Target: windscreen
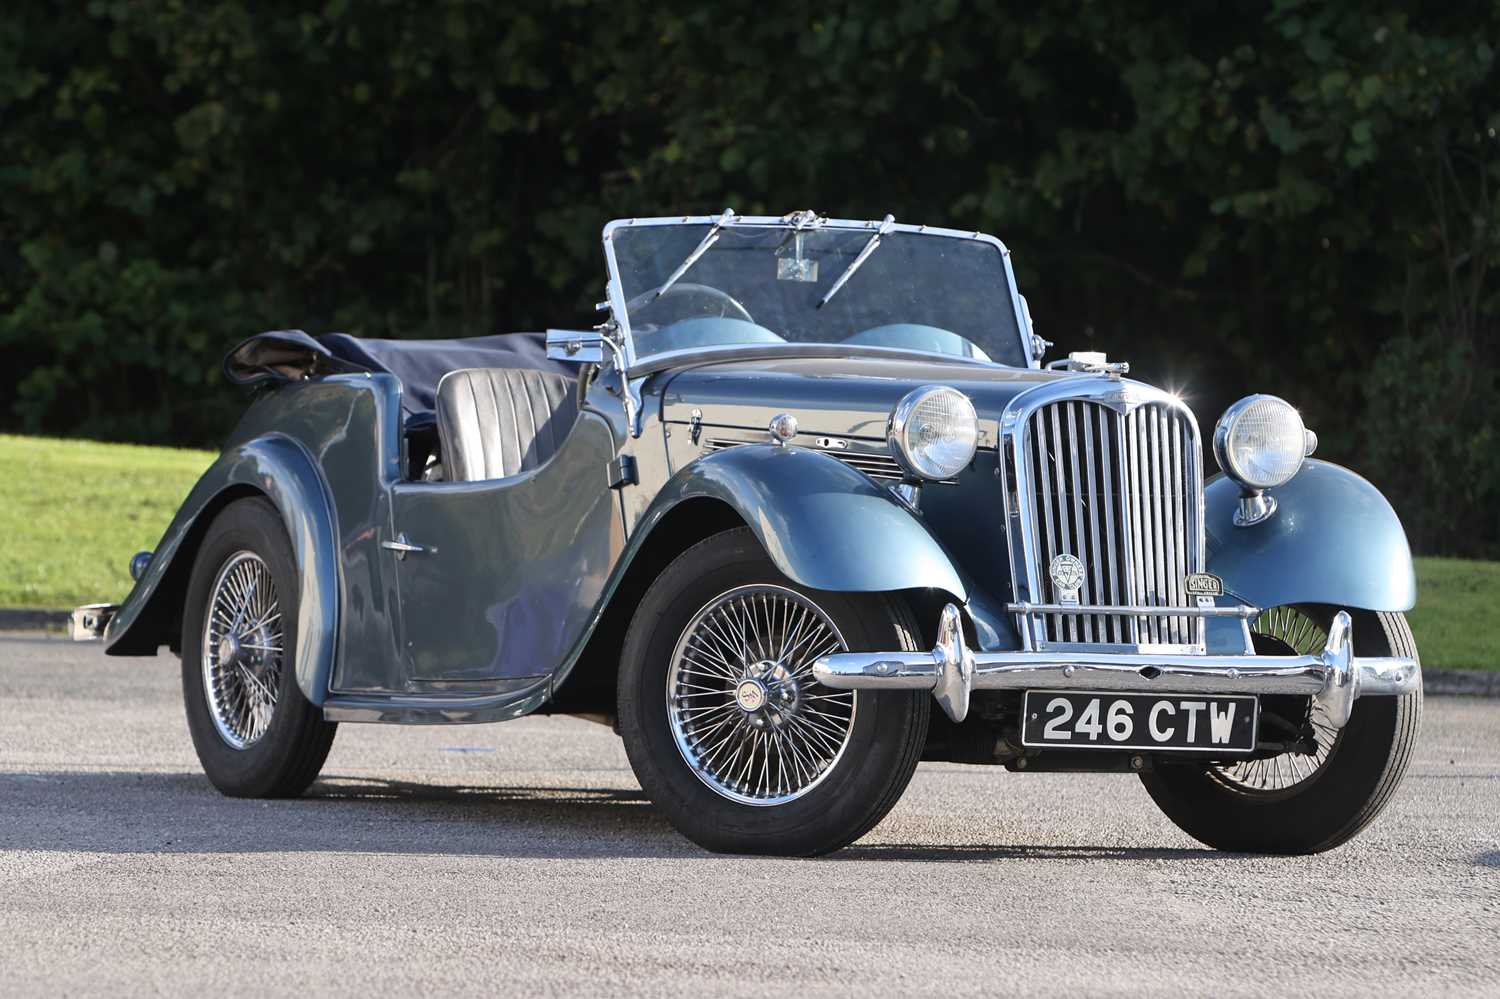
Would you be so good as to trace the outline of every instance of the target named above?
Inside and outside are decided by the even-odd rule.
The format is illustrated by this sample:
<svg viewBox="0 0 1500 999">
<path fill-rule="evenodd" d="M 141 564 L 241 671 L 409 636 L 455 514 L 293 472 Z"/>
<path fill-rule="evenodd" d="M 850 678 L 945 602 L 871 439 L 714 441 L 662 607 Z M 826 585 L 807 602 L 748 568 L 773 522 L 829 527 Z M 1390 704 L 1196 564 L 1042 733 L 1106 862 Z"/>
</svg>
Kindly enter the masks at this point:
<svg viewBox="0 0 1500 999">
<path fill-rule="evenodd" d="M 708 224 L 624 226 L 613 233 L 614 254 L 637 358 L 679 350 L 747 344 L 841 344 L 902 349 L 1026 366 L 1016 314 L 1001 251 L 989 241 L 907 232 L 889 232 L 870 250 L 873 229 L 726 226 L 715 230 Z"/>
</svg>

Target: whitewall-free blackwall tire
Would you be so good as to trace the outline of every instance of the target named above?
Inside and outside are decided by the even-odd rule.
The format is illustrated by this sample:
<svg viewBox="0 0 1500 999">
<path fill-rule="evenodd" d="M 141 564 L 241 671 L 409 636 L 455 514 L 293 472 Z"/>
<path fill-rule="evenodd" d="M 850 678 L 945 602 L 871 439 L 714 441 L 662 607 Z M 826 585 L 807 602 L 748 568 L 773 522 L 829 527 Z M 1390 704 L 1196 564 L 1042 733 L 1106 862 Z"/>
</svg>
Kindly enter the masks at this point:
<svg viewBox="0 0 1500 999">
<path fill-rule="evenodd" d="M 298 578 L 291 544 L 278 510 L 264 498 L 246 498 L 227 505 L 212 522 L 198 551 L 188 585 L 183 615 L 182 682 L 187 722 L 198 757 L 210 781 L 225 795 L 258 798 L 292 797 L 301 794 L 317 776 L 331 748 L 336 729 L 303 695 L 296 682 L 295 660 L 298 599 Z"/>
<path fill-rule="evenodd" d="M 930 700 L 924 693 L 839 691 L 822 686 L 810 675 L 813 659 L 836 650 L 917 649 L 909 611 L 889 595 L 832 593 L 801 588 L 780 574 L 748 528 L 719 533 L 689 550 L 669 566 L 648 591 L 633 620 L 624 645 L 618 688 L 620 729 L 634 773 L 658 809 L 688 838 L 715 852 L 814 856 L 841 848 L 869 831 L 893 806 L 911 778 L 925 741 Z"/>
</svg>

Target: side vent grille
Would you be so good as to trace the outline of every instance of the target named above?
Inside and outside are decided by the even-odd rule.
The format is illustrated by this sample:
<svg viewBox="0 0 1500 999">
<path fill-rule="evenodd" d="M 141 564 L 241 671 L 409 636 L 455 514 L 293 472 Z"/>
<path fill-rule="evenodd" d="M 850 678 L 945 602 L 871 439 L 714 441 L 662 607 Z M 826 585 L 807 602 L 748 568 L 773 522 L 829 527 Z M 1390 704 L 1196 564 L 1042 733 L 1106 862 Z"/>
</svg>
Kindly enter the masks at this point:
<svg viewBox="0 0 1500 999">
<path fill-rule="evenodd" d="M 899 483 L 903 477 L 901 468 L 884 447 L 874 451 L 864 451 L 829 449 L 814 449 L 835 458 L 875 480 L 885 483 Z M 761 442 L 708 437 L 703 444 L 703 453 L 707 454 L 737 446 Z"/>
</svg>

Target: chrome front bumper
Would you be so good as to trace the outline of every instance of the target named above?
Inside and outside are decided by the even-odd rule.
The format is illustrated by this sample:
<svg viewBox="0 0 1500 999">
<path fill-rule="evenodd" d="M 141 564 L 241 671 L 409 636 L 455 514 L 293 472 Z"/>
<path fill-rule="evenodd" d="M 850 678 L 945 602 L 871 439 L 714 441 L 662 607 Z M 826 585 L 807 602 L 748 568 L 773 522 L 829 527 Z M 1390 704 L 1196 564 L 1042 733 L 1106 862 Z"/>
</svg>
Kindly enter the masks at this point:
<svg viewBox="0 0 1500 999">
<path fill-rule="evenodd" d="M 930 652 L 860 652 L 829 655 L 815 661 L 812 672 L 821 683 L 833 688 L 884 690 L 905 689 L 930 690 L 948 715 L 957 723 L 966 717 L 972 689 L 1056 689 L 1177 693 L 1308 694 L 1325 707 L 1331 723 L 1340 728 L 1347 724 L 1355 698 L 1372 695 L 1402 695 L 1421 685 L 1420 665 L 1410 657 L 1354 657 L 1349 614 L 1341 611 L 1334 617 L 1324 649 L 1319 654 L 1286 656 L 1043 652 L 974 652 L 966 646 L 959 608 L 949 603 L 941 614 L 936 647 Z"/>
</svg>

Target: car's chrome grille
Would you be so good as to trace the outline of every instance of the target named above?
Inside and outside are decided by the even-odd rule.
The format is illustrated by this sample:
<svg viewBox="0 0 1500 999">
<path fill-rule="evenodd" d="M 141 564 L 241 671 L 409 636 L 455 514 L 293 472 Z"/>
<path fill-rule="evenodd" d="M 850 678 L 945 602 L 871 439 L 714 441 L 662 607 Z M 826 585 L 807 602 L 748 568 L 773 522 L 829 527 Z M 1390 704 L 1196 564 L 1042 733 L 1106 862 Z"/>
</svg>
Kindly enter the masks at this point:
<svg viewBox="0 0 1500 999">
<path fill-rule="evenodd" d="M 818 449 L 876 480 L 884 482 L 900 482 L 902 478 L 902 469 L 884 446 L 879 446 L 879 450 Z M 706 438 L 702 446 L 705 454 L 744 444 L 761 443 L 765 441 L 749 441 L 724 438 Z"/>
<path fill-rule="evenodd" d="M 1053 559 L 1064 553 L 1079 557 L 1085 570 L 1076 602 L 1083 606 L 1132 607 L 1190 607 L 1185 576 L 1200 569 L 1201 468 L 1195 426 L 1190 415 L 1165 403 L 1145 403 L 1124 413 L 1101 403 L 1073 399 L 1045 404 L 1030 415 L 1023 458 L 1029 466 L 1020 483 L 1029 487 L 1018 501 L 1031 507 L 1022 523 L 1029 523 L 1035 552 L 1031 591 L 1044 603 L 1066 602 L 1051 578 Z M 1094 644 L 1202 646 L 1204 621 L 1200 618 L 1083 612 L 1036 615 L 1035 639 L 1046 644 Z"/>
</svg>

